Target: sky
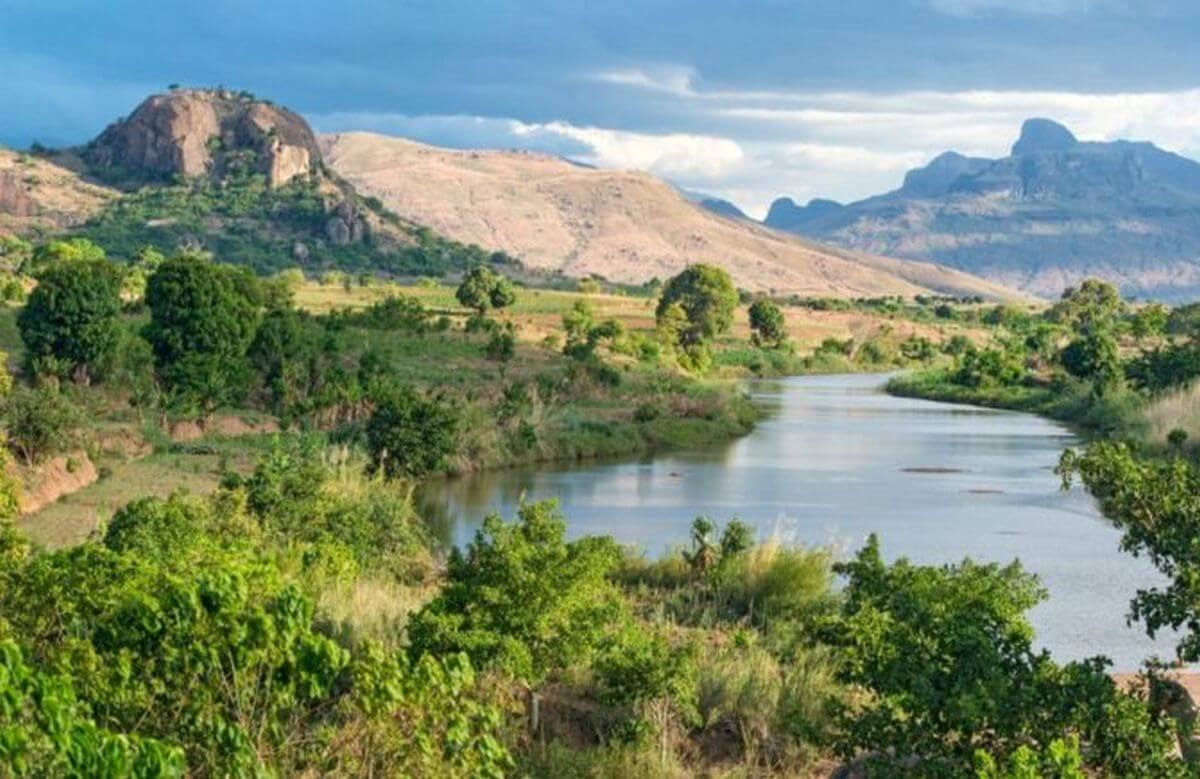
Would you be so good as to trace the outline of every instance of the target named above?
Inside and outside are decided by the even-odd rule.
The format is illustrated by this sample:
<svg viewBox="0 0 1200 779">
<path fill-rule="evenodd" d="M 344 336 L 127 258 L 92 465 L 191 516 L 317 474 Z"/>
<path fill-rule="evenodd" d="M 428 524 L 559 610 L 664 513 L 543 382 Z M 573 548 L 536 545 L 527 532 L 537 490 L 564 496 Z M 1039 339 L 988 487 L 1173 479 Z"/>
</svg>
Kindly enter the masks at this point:
<svg viewBox="0 0 1200 779">
<path fill-rule="evenodd" d="M 972 155 L 1003 156 L 1014 141 L 1024 118 L 1041 115 L 1063 122 L 1083 140 L 1138 139 L 1200 159 L 1200 4 L 1192 0 L 345 0 L 335 3 L 296 0 L 0 0 L 0 144 L 17 147 L 82 143 L 167 84 L 243 88 L 299 111 L 320 131 L 373 130 L 446 146 L 538 149 L 603 167 L 645 169 L 685 188 L 726 198 L 759 217 L 776 196 L 853 200 L 897 187 L 906 171 L 949 149 Z"/>
</svg>

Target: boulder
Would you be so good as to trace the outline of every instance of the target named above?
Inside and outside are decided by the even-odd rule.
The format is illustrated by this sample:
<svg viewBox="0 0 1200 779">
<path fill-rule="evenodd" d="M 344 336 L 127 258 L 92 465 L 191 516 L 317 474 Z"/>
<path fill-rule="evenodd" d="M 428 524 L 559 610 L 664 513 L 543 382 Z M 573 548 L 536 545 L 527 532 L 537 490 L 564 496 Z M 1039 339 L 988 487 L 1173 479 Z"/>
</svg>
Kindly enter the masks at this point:
<svg viewBox="0 0 1200 779">
<path fill-rule="evenodd" d="M 111 125 L 86 148 L 85 159 L 97 169 L 116 169 L 125 174 L 147 179 L 212 177 L 219 180 L 226 175 L 227 161 L 249 159 L 255 170 L 265 175 L 273 187 L 314 171 L 322 159 L 315 136 L 306 121 L 295 113 L 243 94 L 224 90 L 188 89 L 150 96 L 126 118 Z"/>
</svg>

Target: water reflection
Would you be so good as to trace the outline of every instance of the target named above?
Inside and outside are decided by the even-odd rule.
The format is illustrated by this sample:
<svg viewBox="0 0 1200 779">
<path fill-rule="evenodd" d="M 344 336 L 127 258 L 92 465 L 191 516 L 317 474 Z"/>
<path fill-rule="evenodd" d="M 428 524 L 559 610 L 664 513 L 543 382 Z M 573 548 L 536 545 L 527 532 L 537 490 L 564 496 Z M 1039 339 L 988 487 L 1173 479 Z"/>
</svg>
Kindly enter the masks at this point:
<svg viewBox="0 0 1200 779">
<path fill-rule="evenodd" d="M 1006 562 L 1016 557 L 1041 577 L 1052 597 L 1032 613 L 1041 641 L 1062 659 L 1107 653 L 1123 668 L 1132 668 L 1154 649 L 1166 655 L 1171 642 L 1153 643 L 1123 623 L 1129 600 L 1137 589 L 1157 581 L 1148 564 L 1118 552 L 1116 531 L 1099 518 L 1089 497 L 1081 491 L 1061 492 L 1053 468 L 1062 449 L 1075 441 L 1066 429 L 1030 415 L 896 398 L 881 393 L 879 376 L 800 377 L 756 386 L 757 399 L 771 414 L 750 436 L 725 446 L 646 459 L 483 473 L 431 485 L 420 498 L 441 537 L 449 543 L 464 544 L 490 510 L 510 516 L 521 499 L 557 498 L 568 516 L 572 535 L 604 533 L 655 554 L 685 541 L 692 518 L 702 512 L 722 521 L 737 514 L 764 535 L 776 533 L 810 544 L 829 544 L 846 551 L 858 547 L 870 532 L 879 532 L 885 554 L 933 563 L 955 561 L 965 557 Z"/>
</svg>

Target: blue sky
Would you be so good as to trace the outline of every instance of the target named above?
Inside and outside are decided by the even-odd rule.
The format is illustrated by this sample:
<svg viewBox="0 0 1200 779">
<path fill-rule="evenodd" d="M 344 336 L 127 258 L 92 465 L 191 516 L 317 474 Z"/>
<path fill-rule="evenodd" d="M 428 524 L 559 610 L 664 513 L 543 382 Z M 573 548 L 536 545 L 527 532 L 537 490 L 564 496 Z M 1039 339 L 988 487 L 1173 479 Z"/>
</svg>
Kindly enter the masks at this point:
<svg viewBox="0 0 1200 779">
<path fill-rule="evenodd" d="M 372 129 L 445 145 L 532 148 L 568 155 L 602 166 L 646 169 L 690 188 L 723 195 L 759 215 L 775 195 L 851 199 L 895 187 L 907 169 L 946 149 L 997 156 L 1011 146 L 1023 117 L 1040 115 L 1058 118 L 1086 139 L 1139 138 L 1200 157 L 1200 3 L 1163 0 L 687 0 L 344 0 L 338 3 L 139 0 L 0 0 L 0 144 L 82 143 L 147 95 L 172 83 L 241 87 L 299 110 L 320 130 Z"/>
</svg>

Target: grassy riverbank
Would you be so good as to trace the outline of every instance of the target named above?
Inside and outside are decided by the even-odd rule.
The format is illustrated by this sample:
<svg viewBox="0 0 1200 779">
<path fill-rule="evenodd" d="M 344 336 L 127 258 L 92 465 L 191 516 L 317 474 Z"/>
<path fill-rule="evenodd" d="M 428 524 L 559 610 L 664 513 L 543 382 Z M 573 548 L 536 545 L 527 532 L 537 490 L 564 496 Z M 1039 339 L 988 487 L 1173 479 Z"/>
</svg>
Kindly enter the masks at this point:
<svg viewBox="0 0 1200 779">
<path fill-rule="evenodd" d="M 1085 433 L 1104 435 L 1140 436 L 1146 432 L 1146 401 L 1131 391 L 1120 391 L 1101 397 L 1095 396 L 1088 384 L 1066 378 L 1045 383 L 983 387 L 968 387 L 954 382 L 952 368 L 937 368 L 906 373 L 894 377 L 886 384 L 886 392 L 897 396 L 1033 413 L 1064 423 Z"/>
</svg>

